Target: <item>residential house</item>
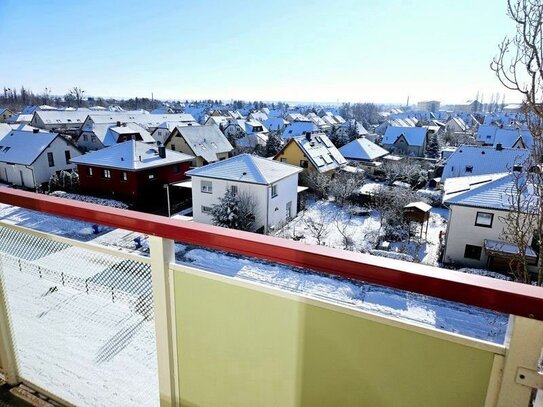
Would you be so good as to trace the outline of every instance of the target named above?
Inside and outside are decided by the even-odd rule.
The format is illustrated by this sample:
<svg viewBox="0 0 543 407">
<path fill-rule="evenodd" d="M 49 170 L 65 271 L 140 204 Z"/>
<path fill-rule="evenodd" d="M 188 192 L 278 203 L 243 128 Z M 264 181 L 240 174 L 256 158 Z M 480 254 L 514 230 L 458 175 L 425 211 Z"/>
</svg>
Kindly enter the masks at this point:
<svg viewBox="0 0 543 407">
<path fill-rule="evenodd" d="M 449 215 L 443 259 L 444 262 L 471 267 L 482 268 L 508 273 L 511 260 L 519 251 L 519 247 L 508 241 L 504 233 L 505 220 L 510 210 L 514 210 L 512 194 L 516 194 L 516 177 L 523 176 L 517 173 L 500 174 L 485 181 L 466 184 L 464 189 L 457 192 L 451 191 L 444 201 L 449 207 Z M 533 192 L 528 184 L 528 188 L 519 196 L 527 202 L 526 211 L 536 210 L 537 204 L 533 198 Z M 528 241 L 526 253 L 528 260 L 534 266 L 528 268 L 534 270 L 537 259 L 537 253 L 532 246 L 533 241 Z"/>
<path fill-rule="evenodd" d="M 369 173 L 374 174 L 376 169 L 377 169 L 383 164 L 378 160 L 386 156 L 390 153 L 389 152 L 376 144 L 372 142 L 364 137 L 354 140 L 340 148 L 339 151 L 346 159 L 358 163 Z"/>
<path fill-rule="evenodd" d="M 81 129 L 86 119 L 89 114 L 89 110 L 83 111 L 71 111 L 65 110 L 61 111 L 55 110 L 36 110 L 33 114 L 32 118 L 29 124 L 34 127 L 47 130 L 60 131 L 65 131 L 69 130 L 73 131 L 77 131 Z"/>
<path fill-rule="evenodd" d="M 193 157 L 183 153 L 168 150 L 163 146 L 159 147 L 138 141 L 130 140 L 71 159 L 72 163 L 77 165 L 80 178 L 80 187 L 82 192 L 102 196 L 110 196 L 114 198 L 138 203 L 158 200 L 165 195 L 164 190 L 164 185 L 178 182 L 186 178 L 185 174 L 189 167 Z"/>
<path fill-rule="evenodd" d="M 4 108 L 0 108 L 0 123 L 6 123 L 10 118 L 14 116 L 14 113 L 12 112 L 8 109 Z"/>
<path fill-rule="evenodd" d="M 205 125 L 203 126 L 186 126 L 176 127 L 165 142 L 165 146 L 169 149 L 182 152 L 190 155 L 194 157 L 191 163 L 192 167 L 200 167 L 209 163 L 226 159 L 233 148 L 223 133 L 214 125 Z"/>
<path fill-rule="evenodd" d="M 530 154 L 529 150 L 525 149 L 507 148 L 482 146 L 462 145 L 455 150 L 446 160 L 441 177 L 442 184 L 449 178 L 479 175 L 510 172 L 519 167 L 524 165 Z"/>
<path fill-rule="evenodd" d="M 253 230 L 266 233 L 282 225 L 296 215 L 298 183 L 298 175 L 302 170 L 301 168 L 247 154 L 242 154 L 226 160 L 210 164 L 200 168 L 192 169 L 186 173 L 192 178 L 193 219 L 197 222 L 212 224 L 211 208 L 218 203 L 220 199 L 229 188 L 236 193 L 244 193 L 250 195 L 254 200 L 254 215 L 255 219 Z"/>
<path fill-rule="evenodd" d="M 469 126 L 459 117 L 451 117 L 446 123 L 446 129 L 448 132 L 455 133 L 462 133 L 466 132 L 469 128 Z"/>
<path fill-rule="evenodd" d="M 76 167 L 70 162 L 71 158 L 80 156 L 81 152 L 67 139 L 55 133 L 34 129 L 33 131 L 13 130 L 0 138 L 0 181 L 23 187 L 34 189 L 50 181 L 51 176 L 63 170 L 71 170 Z"/>
<path fill-rule="evenodd" d="M 384 148 L 392 153 L 418 157 L 423 157 L 425 153 L 426 147 L 428 140 L 428 130 L 423 127 L 401 127 L 389 126 L 386 131 L 383 138 L 382 144 Z"/>
<path fill-rule="evenodd" d="M 290 138 L 289 140 L 276 155 L 273 159 L 279 161 L 303 168 L 305 173 L 316 173 L 326 174 L 331 176 L 334 172 L 347 163 L 347 161 L 324 133 L 318 133 L 314 134 L 308 133 L 306 135 L 297 137 Z"/>
<path fill-rule="evenodd" d="M 119 122 L 115 124 L 105 123 L 96 123 L 89 121 L 83 128 L 83 130 L 77 139 L 77 145 L 84 151 L 93 151 L 97 150 L 130 140 L 142 141 L 148 143 L 155 143 L 155 140 L 147 130 L 134 122 L 123 123 Z"/>
<path fill-rule="evenodd" d="M 185 122 L 164 122 L 156 128 L 151 134 L 154 140 L 163 144 L 164 144 L 169 137 L 171 133 L 176 127 L 181 126 L 179 127 L 186 126 L 199 126 L 199 123 Z"/>
<path fill-rule="evenodd" d="M 270 131 L 282 132 L 284 129 L 289 123 L 289 122 L 281 117 L 270 117 L 263 123 L 266 128 Z"/>
</svg>

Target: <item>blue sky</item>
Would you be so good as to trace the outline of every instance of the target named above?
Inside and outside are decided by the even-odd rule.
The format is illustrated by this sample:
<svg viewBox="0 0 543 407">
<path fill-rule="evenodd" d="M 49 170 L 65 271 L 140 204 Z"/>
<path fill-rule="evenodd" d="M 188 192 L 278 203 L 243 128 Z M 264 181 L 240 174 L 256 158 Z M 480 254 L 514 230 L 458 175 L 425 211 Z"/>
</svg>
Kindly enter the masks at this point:
<svg viewBox="0 0 543 407">
<path fill-rule="evenodd" d="M 435 99 L 445 102 L 460 102 L 474 97 L 479 90 L 488 102 L 492 93 L 505 92 L 488 66 L 500 40 L 515 28 L 507 17 L 505 2 L 500 0 L 347 0 L 321 1 L 273 0 L 269 1 L 211 0 L 161 0 L 135 1 L 113 0 L 74 1 L 62 0 L 0 0 L 0 35 L 2 39 L 0 73 L 0 86 L 25 86 L 37 91 L 49 88 L 56 94 L 63 94 L 72 86 L 80 86 L 91 95 L 127 97 L 140 96 L 174 99 L 198 98 L 259 100 L 404 102 L 409 95 L 411 101 Z M 511 92 L 505 99 L 512 102 L 520 98 Z"/>
</svg>

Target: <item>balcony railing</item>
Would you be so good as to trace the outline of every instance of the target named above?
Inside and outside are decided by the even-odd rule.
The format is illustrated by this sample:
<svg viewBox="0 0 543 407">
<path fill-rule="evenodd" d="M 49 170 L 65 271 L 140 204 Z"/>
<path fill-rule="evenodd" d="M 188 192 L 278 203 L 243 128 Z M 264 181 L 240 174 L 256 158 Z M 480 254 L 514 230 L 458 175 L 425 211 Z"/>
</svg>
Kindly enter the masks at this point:
<svg viewBox="0 0 543 407">
<path fill-rule="evenodd" d="M 534 390 L 541 386 L 537 368 L 543 342 L 543 292 L 541 288 L 334 249 L 130 211 L 104 207 L 0 187 L 0 203 L 149 236 L 149 257 L 117 248 L 65 238 L 0 221 L 0 299 L 0 368 L 10 383 L 24 382 L 64 402 L 82 405 L 141 404 L 222 405 L 443 405 L 528 406 Z M 488 326 L 504 320 L 499 313 L 511 315 L 506 341 L 492 341 L 443 330 L 441 325 L 431 326 L 383 315 L 357 306 L 356 302 L 340 301 L 284 284 L 230 275 L 222 270 L 234 257 L 223 256 L 205 269 L 176 262 L 174 242 L 199 246 L 210 256 L 218 251 L 300 269 L 321 277 L 337 276 L 361 285 L 373 284 L 409 292 L 407 303 L 420 294 L 462 304 L 467 319 L 473 306 L 484 308 Z M 436 315 L 434 320 L 446 319 L 448 315 Z"/>
</svg>

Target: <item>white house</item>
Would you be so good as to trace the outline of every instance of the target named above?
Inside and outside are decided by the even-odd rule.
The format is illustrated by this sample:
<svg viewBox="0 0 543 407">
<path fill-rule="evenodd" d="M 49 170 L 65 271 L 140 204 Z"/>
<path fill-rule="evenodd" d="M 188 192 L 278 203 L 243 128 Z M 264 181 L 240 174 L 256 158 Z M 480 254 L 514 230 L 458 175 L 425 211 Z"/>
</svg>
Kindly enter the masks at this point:
<svg viewBox="0 0 543 407">
<path fill-rule="evenodd" d="M 362 137 L 354 140 L 338 149 L 345 159 L 363 164 L 364 169 L 374 174 L 375 169 L 383 164 L 377 160 L 386 156 L 390 153 L 389 152 L 366 138 Z"/>
<path fill-rule="evenodd" d="M 0 181 L 28 188 L 34 188 L 49 181 L 52 175 L 62 170 L 72 170 L 75 166 L 70 162 L 71 158 L 81 155 L 80 151 L 70 142 L 58 134 L 35 129 L 34 131 L 13 130 L 0 139 Z"/>
<path fill-rule="evenodd" d="M 445 182 L 449 178 L 499 173 L 511 172 L 518 166 L 523 166 L 525 162 L 529 157 L 530 153 L 528 149 L 520 149 L 483 146 L 462 145 L 455 150 L 447 159 L 441 177 L 441 182 Z"/>
<path fill-rule="evenodd" d="M 518 253 L 519 249 L 516 245 L 507 241 L 503 233 L 505 224 L 504 220 L 512 206 L 516 177 L 521 175 L 509 173 L 492 175 L 486 180 L 476 182 L 468 180 L 464 188 L 457 191 L 450 190 L 443 201 L 449 205 L 449 215 L 443 259 L 444 263 L 451 263 L 471 267 L 486 268 L 507 273 L 512 256 Z M 531 263 L 535 264 L 538 256 L 532 247 L 527 247 L 526 254 Z M 536 206 L 532 192 L 526 191 L 526 202 L 533 202 Z M 525 243 L 529 246 L 534 242 L 530 241 Z"/>
<path fill-rule="evenodd" d="M 452 117 L 447 121 L 446 126 L 447 131 L 454 133 L 461 132 L 466 132 L 469 128 L 469 126 L 464 122 L 462 118 L 458 117 Z"/>
<path fill-rule="evenodd" d="M 275 228 L 280 226 L 296 215 L 297 204 L 298 175 L 302 170 L 301 168 L 247 154 L 242 154 L 229 159 L 190 170 L 185 174 L 192 177 L 192 187 L 193 217 L 195 221 L 207 224 L 212 224 L 211 207 L 216 204 L 229 188 L 239 193 L 243 192 L 252 196 L 255 201 L 255 215 L 254 231 L 266 233 Z"/>
</svg>

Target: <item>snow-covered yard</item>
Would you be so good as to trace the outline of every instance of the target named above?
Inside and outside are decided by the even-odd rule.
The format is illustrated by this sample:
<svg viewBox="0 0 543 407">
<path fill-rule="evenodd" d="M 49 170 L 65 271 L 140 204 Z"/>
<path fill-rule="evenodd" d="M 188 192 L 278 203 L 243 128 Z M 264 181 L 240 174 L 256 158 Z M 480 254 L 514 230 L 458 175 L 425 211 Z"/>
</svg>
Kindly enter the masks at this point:
<svg viewBox="0 0 543 407">
<path fill-rule="evenodd" d="M 308 202 L 306 209 L 284 227 L 276 233 L 277 236 L 289 239 L 299 240 L 309 244 L 319 244 L 344 249 L 403 259 L 411 258 L 415 261 L 434 266 L 438 266 L 439 237 L 440 231 L 445 232 L 448 213 L 447 209 L 437 208 L 432 208 L 427 233 L 425 224 L 422 239 L 419 234 L 420 226 L 416 228 L 417 234 L 408 241 L 397 242 L 391 243 L 389 252 L 375 250 L 382 232 L 378 210 L 368 211 L 368 214 L 361 215 L 357 211 L 337 205 L 333 202 L 320 200 Z M 408 255 L 406 256 L 394 256 L 395 252 Z"/>
</svg>

